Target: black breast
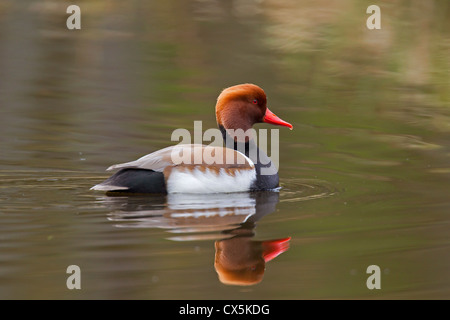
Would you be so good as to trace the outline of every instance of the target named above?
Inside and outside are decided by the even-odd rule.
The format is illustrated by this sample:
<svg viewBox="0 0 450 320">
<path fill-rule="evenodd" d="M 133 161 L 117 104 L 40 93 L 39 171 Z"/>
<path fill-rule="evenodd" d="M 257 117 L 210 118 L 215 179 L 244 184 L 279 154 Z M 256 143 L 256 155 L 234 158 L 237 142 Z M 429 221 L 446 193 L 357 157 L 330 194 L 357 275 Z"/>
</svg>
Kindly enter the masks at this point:
<svg viewBox="0 0 450 320">
<path fill-rule="evenodd" d="M 232 148 L 244 154 L 252 160 L 255 165 L 256 175 L 256 181 L 251 185 L 251 190 L 270 190 L 279 187 L 279 181 L 278 170 L 264 151 L 260 150 L 253 140 L 243 143 L 239 143 L 229 136 L 223 126 L 219 126 L 220 129 L 227 148 Z"/>
</svg>

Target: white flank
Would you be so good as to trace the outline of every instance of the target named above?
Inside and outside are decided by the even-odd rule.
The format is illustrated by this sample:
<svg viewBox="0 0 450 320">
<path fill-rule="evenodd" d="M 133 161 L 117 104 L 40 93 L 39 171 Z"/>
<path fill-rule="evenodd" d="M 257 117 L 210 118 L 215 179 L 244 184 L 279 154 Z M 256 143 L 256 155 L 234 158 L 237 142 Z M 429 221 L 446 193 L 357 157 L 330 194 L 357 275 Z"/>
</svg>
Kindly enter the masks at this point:
<svg viewBox="0 0 450 320">
<path fill-rule="evenodd" d="M 235 150 L 235 151 L 243 156 L 250 165 L 252 167 L 254 167 L 255 166 L 253 161 L 251 159 L 241 152 L 237 150 Z"/>
<path fill-rule="evenodd" d="M 251 185 L 256 178 L 256 174 L 255 170 L 244 169 L 242 170 L 236 170 L 234 176 L 227 174 L 225 170 L 221 169 L 219 174 L 206 168 L 204 172 L 198 169 L 194 169 L 193 171 L 185 171 L 182 169 L 174 168 L 171 173 L 167 181 L 167 190 L 171 193 L 221 193 L 242 192 L 249 191 Z"/>
</svg>

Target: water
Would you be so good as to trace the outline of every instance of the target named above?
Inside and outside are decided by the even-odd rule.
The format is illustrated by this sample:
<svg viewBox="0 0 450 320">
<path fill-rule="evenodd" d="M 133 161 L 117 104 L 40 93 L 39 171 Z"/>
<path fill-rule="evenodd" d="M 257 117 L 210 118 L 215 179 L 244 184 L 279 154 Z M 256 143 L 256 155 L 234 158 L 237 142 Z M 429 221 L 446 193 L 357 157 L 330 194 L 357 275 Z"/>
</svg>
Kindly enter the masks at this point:
<svg viewBox="0 0 450 320">
<path fill-rule="evenodd" d="M 81 3 L 82 30 L 69 32 L 65 26 L 67 1 L 3 2 L 0 6 L 0 299 L 373 299 L 450 299 L 449 200 L 450 110 L 449 5 L 442 1 L 382 4 L 382 30 L 370 31 L 365 26 L 367 2 L 238 1 L 228 4 L 199 1 L 128 2 L 100 1 Z M 203 120 L 203 129 L 215 127 L 214 101 L 222 88 L 242 82 L 253 82 L 266 89 L 271 110 L 294 125 L 294 131 L 280 129 L 280 192 L 201 196 L 108 197 L 88 189 L 110 175 L 103 170 L 112 164 L 130 161 L 176 142 L 170 141 L 172 131 L 177 128 L 192 130 L 194 121 Z M 67 290 L 67 266 L 78 265 L 81 270 L 81 290 Z M 380 266 L 381 290 L 369 290 L 366 285 L 368 265 Z M 227 273 L 231 266 L 248 272 Z"/>
</svg>

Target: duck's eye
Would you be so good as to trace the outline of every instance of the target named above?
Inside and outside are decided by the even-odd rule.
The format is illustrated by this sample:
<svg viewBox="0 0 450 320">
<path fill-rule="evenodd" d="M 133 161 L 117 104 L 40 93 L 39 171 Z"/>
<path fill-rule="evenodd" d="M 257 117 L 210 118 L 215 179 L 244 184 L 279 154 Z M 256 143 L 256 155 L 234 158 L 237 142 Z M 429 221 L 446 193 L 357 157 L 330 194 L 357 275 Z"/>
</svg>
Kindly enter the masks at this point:
<svg viewBox="0 0 450 320">
<path fill-rule="evenodd" d="M 255 99 L 251 102 L 254 104 L 258 104 L 258 100 L 256 99 Z"/>
</svg>

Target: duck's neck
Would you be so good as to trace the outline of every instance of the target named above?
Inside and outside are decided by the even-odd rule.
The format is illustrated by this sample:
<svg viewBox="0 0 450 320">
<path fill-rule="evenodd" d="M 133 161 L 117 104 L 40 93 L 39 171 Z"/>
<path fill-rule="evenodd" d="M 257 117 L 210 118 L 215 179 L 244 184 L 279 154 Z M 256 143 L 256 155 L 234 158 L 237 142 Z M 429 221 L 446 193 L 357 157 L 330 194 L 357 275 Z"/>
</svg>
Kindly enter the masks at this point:
<svg viewBox="0 0 450 320">
<path fill-rule="evenodd" d="M 223 139 L 227 148 L 233 149 L 238 151 L 244 154 L 248 157 L 253 161 L 255 162 L 254 159 L 250 158 L 251 154 L 256 152 L 250 152 L 252 151 L 259 150 L 256 145 L 253 139 L 247 139 L 246 143 L 237 141 L 232 137 L 230 136 L 225 128 L 221 125 L 220 124 L 219 128 L 222 134 Z M 256 148 L 257 149 L 252 149 L 252 148 Z"/>
<path fill-rule="evenodd" d="M 256 176 L 257 178 L 253 189 L 260 190 L 273 189 L 278 187 L 278 174 L 276 166 L 271 161 L 271 160 L 264 151 L 260 150 L 252 138 L 244 142 L 239 142 L 229 135 L 224 127 L 220 125 L 219 127 L 226 147 L 240 152 L 244 154 L 255 164 Z"/>
</svg>

